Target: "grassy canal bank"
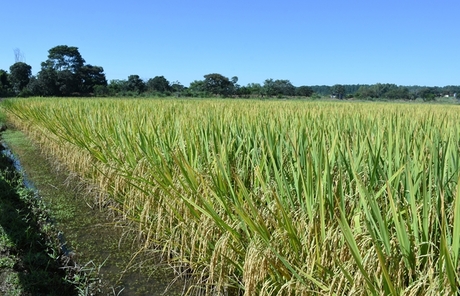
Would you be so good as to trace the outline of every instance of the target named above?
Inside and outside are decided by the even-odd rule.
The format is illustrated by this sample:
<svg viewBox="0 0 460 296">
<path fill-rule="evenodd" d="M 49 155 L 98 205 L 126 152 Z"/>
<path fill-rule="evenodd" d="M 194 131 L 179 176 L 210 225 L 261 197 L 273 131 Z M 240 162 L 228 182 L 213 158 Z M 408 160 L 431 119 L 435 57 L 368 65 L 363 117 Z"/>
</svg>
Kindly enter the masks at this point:
<svg viewBox="0 0 460 296">
<path fill-rule="evenodd" d="M 58 257 L 58 247 L 54 239 L 55 235 L 54 229 L 48 225 L 46 212 L 40 200 L 36 198 L 32 191 L 26 189 L 22 186 L 20 178 L 11 171 L 11 163 L 3 154 L 0 158 L 0 281 L 0 295 L 61 295 L 65 293 L 69 295 L 76 295 L 77 290 L 62 267 L 68 264 L 63 257 Z"/>
<path fill-rule="evenodd" d="M 0 163 L 0 295 L 181 295 L 185 286 L 183 282 L 177 281 L 173 271 L 161 261 L 161 256 L 154 253 L 147 254 L 141 253 L 133 259 L 138 250 L 134 248 L 138 239 L 137 234 L 132 228 L 118 221 L 113 210 L 109 210 L 110 206 L 96 204 L 93 192 L 87 187 L 69 177 L 66 172 L 57 170 L 56 164 L 52 164 L 24 134 L 10 128 L 0 134 L 0 139 L 20 161 L 27 180 L 35 189 L 25 189 L 21 175 L 14 172 L 11 160 L 2 154 Z M 40 198 L 35 197 L 38 191 Z M 64 234 L 58 236 L 58 231 Z"/>
<path fill-rule="evenodd" d="M 59 243 L 57 239 L 57 232 L 50 222 L 49 214 L 41 199 L 37 197 L 34 191 L 24 186 L 22 176 L 15 169 L 12 160 L 3 153 L 5 149 L 0 143 L 0 295 L 78 295 L 79 286 L 75 276 L 80 276 L 72 266 L 72 259 L 59 253 Z"/>
</svg>

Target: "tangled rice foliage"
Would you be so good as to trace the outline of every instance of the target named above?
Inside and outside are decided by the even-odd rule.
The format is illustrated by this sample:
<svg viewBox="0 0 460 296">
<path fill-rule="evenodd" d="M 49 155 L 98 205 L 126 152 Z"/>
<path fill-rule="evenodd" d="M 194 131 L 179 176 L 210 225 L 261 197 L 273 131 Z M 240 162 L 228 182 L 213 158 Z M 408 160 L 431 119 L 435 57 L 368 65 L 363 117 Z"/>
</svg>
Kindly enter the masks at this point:
<svg viewBox="0 0 460 296">
<path fill-rule="evenodd" d="M 425 295 L 456 294 L 459 284 L 460 218 L 459 187 L 459 106 L 404 104 L 219 100 L 188 100 L 50 99 L 37 98 L 24 100 L 6 100 L 2 105 L 11 123 L 28 133 L 44 150 L 90 182 L 99 186 L 117 205 L 123 217 L 136 222 L 145 239 L 145 247 L 160 247 L 179 268 L 195 278 L 197 288 L 188 292 L 221 295 Z"/>
</svg>

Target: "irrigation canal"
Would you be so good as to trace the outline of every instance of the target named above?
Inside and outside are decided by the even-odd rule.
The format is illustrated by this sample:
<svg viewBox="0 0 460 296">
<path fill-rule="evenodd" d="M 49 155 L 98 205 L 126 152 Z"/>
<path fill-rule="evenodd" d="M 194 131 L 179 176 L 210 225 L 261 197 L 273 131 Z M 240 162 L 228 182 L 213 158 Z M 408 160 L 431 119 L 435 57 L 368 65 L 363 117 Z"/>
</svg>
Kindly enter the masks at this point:
<svg viewBox="0 0 460 296">
<path fill-rule="evenodd" d="M 138 251 L 139 243 L 135 231 L 115 218 L 114 211 L 97 205 L 93 196 L 87 192 L 87 188 L 73 184 L 65 173 L 58 173 L 51 163 L 40 152 L 20 131 L 8 130 L 2 133 L 2 141 L 10 150 L 10 154 L 14 159 L 16 168 L 25 173 L 25 185 L 36 189 L 49 208 L 55 225 L 61 232 L 60 239 L 63 244 L 63 251 L 70 255 L 79 266 L 89 272 L 98 271 L 97 278 L 93 279 L 92 285 L 97 287 L 97 294 L 93 295 L 183 295 L 187 286 L 183 279 L 178 279 L 174 273 L 161 259 L 158 254 L 142 252 L 133 257 Z"/>
</svg>

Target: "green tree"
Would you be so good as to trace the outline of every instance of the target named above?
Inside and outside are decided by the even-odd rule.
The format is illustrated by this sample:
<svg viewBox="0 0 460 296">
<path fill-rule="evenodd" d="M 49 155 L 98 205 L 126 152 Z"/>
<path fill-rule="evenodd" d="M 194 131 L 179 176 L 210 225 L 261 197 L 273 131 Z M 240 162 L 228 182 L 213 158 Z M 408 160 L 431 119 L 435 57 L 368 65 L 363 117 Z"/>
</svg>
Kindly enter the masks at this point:
<svg viewBox="0 0 460 296">
<path fill-rule="evenodd" d="M 191 82 L 187 90 L 187 96 L 196 97 L 208 97 L 209 95 L 205 88 L 205 84 L 204 80 L 193 80 L 195 81 Z"/>
<path fill-rule="evenodd" d="M 386 98 L 391 99 L 401 99 L 406 100 L 410 99 L 410 94 L 408 89 L 409 88 L 400 86 L 401 87 L 394 87 L 387 91 L 384 95 Z"/>
<path fill-rule="evenodd" d="M 376 98 L 377 96 L 376 92 L 375 91 L 371 86 L 367 85 L 362 85 L 358 90 L 355 97 L 363 99 Z"/>
<path fill-rule="evenodd" d="M 243 87 L 239 87 L 238 92 L 237 94 L 242 97 L 249 97 L 251 94 L 251 89 L 247 86 L 241 86 Z"/>
<path fill-rule="evenodd" d="M 23 62 L 17 62 L 11 66 L 10 67 L 10 73 L 9 78 L 11 82 L 14 91 L 17 96 L 25 87 L 26 87 L 29 82 L 32 75 L 31 71 L 32 67 L 29 65 Z"/>
<path fill-rule="evenodd" d="M 40 85 L 44 88 L 40 91 L 40 95 L 53 96 L 59 95 L 62 96 L 77 94 L 86 94 L 94 92 L 94 87 L 98 85 L 106 86 L 107 82 L 102 67 L 86 64 L 77 47 L 62 45 L 50 48 L 47 61 L 41 63 L 41 70 L 37 76 L 37 80 L 34 84 L 33 89 L 38 90 L 36 86 Z"/>
<path fill-rule="evenodd" d="M 140 75 L 132 75 L 128 76 L 127 86 L 127 90 L 130 91 L 135 92 L 138 94 L 139 94 L 145 91 L 146 85 L 145 87 L 145 82 L 138 76 Z"/>
<path fill-rule="evenodd" d="M 231 79 L 231 82 L 233 86 L 232 93 L 232 94 L 236 95 L 240 95 L 240 90 L 241 86 L 238 83 L 239 78 L 237 76 L 233 76 Z"/>
<path fill-rule="evenodd" d="M 314 93 L 324 96 L 328 96 L 331 95 L 332 91 L 331 90 L 332 87 L 331 86 L 323 85 L 314 85 L 316 86 L 311 86 L 312 90 L 313 88 Z"/>
<path fill-rule="evenodd" d="M 457 98 L 460 93 L 460 86 L 449 85 L 442 88 L 442 94 L 445 95 L 454 96 L 454 94 L 457 94 Z"/>
<path fill-rule="evenodd" d="M 249 95 L 254 96 L 259 96 L 264 94 L 264 89 L 262 85 L 258 83 L 250 83 L 245 87 L 248 89 Z"/>
<path fill-rule="evenodd" d="M 269 97 L 285 95 L 283 96 L 294 96 L 295 94 L 295 89 L 296 89 L 289 80 L 280 80 L 266 79 L 264 82 L 263 89 L 263 93 Z"/>
<path fill-rule="evenodd" d="M 421 98 L 425 101 L 434 101 L 438 93 L 435 87 L 425 87 L 421 89 L 418 94 L 420 98 Z"/>
<path fill-rule="evenodd" d="M 94 95 L 98 96 L 99 97 L 103 97 L 108 95 L 109 94 L 109 90 L 107 85 L 95 85 L 93 89 Z"/>
<path fill-rule="evenodd" d="M 60 71 L 56 71 L 57 77 L 57 85 L 59 89 L 59 95 L 66 96 L 77 94 L 80 92 L 80 80 L 78 76 L 70 71 L 71 70 L 62 70 Z"/>
<path fill-rule="evenodd" d="M 47 67 L 50 67 L 57 71 L 62 71 L 67 70 L 74 74 L 76 74 L 83 66 L 85 62 L 80 53 L 77 47 L 69 46 L 65 45 L 61 45 L 51 48 L 49 51 L 48 59 L 46 63 Z"/>
<path fill-rule="evenodd" d="M 274 86 L 276 95 L 293 96 L 295 95 L 296 87 L 288 80 L 275 80 L 274 82 Z"/>
<path fill-rule="evenodd" d="M 346 93 L 345 92 L 345 87 L 343 85 L 339 84 L 335 84 L 331 89 L 332 95 L 336 96 L 337 98 L 342 99 L 344 98 Z"/>
<path fill-rule="evenodd" d="M 79 72 L 80 76 L 81 85 L 80 86 L 80 92 L 85 93 L 91 93 L 95 92 L 95 88 L 99 86 L 99 90 L 100 90 L 107 86 L 107 82 L 106 77 L 104 73 L 104 69 L 99 66 L 93 66 L 89 64 L 82 66 Z"/>
<path fill-rule="evenodd" d="M 42 70 L 37 74 L 37 78 L 35 82 L 33 87 L 32 87 L 34 95 L 51 96 L 56 96 L 60 94 L 59 91 L 58 78 L 57 71 L 50 67 L 43 66 L 42 62 Z"/>
<path fill-rule="evenodd" d="M 275 96 L 277 94 L 276 91 L 274 80 L 270 78 L 271 79 L 266 79 L 264 82 L 263 88 L 262 92 L 264 96 L 265 95 L 269 97 Z"/>
<path fill-rule="evenodd" d="M 387 92 L 392 88 L 397 86 L 395 85 L 378 83 L 373 85 L 370 87 L 374 90 L 376 98 L 381 98 L 385 97 L 386 92 Z"/>
<path fill-rule="evenodd" d="M 43 95 L 42 92 L 42 87 L 39 80 L 34 76 L 31 76 L 30 80 L 27 86 L 27 88 L 31 95 Z"/>
<path fill-rule="evenodd" d="M 10 87 L 9 76 L 8 78 L 9 74 L 4 70 L 0 69 L 0 96 L 9 96 Z"/>
<path fill-rule="evenodd" d="M 308 86 L 300 86 L 296 88 L 295 93 L 298 96 L 302 96 L 309 97 L 313 95 L 313 93 L 314 93 L 312 88 Z"/>
<path fill-rule="evenodd" d="M 171 91 L 171 87 L 169 81 L 163 76 L 157 76 L 153 78 L 152 78 L 147 81 L 146 86 L 149 91 L 154 91 L 162 93 L 170 92 Z"/>
<path fill-rule="evenodd" d="M 128 84 L 127 80 L 111 80 L 107 87 L 109 95 L 116 96 L 120 95 L 124 95 L 128 90 L 128 88 L 127 84 Z"/>
<path fill-rule="evenodd" d="M 171 83 L 171 89 L 175 96 L 177 97 L 181 96 L 182 92 L 186 89 L 179 81 L 175 81 Z"/>
<path fill-rule="evenodd" d="M 230 95 L 233 91 L 233 83 L 226 77 L 220 74 L 214 73 L 210 74 L 204 75 L 205 80 L 204 81 L 204 90 L 211 94 L 216 95 L 220 95 L 225 97 Z"/>
</svg>

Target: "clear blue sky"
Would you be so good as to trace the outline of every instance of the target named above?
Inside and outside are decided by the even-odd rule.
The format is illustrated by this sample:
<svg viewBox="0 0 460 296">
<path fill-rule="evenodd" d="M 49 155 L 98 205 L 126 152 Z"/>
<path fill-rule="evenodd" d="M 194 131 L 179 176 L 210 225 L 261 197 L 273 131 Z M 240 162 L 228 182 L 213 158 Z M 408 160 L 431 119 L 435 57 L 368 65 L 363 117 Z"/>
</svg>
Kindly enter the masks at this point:
<svg viewBox="0 0 460 296">
<path fill-rule="evenodd" d="M 433 86 L 460 85 L 460 0 L 454 0 L 347 0 L 298 0 L 266 1 L 236 0 L 232 1 L 188 0 L 149 1 L 145 0 L 119 1 L 95 0 L 66 1 L 48 0 L 34 1 L 16 0 L 12 1 L 2 0 L 0 15 L 2 26 L 0 53 L 0 69 L 8 70 L 15 61 L 14 49 L 18 47 L 24 55 L 24 61 L 31 66 L 34 76 L 40 69 L 40 63 L 46 60 L 50 48 L 59 45 L 76 46 L 87 63 L 102 66 L 108 79 L 127 79 L 128 75 L 135 74 L 146 80 L 161 75 L 171 81 L 178 81 L 187 86 L 194 80 L 201 80 L 205 74 L 218 73 L 228 77 L 239 76 L 239 84 L 261 83 L 268 78 L 289 80 L 296 86 L 311 85 L 394 83 L 398 85 L 422 85 Z"/>
</svg>

